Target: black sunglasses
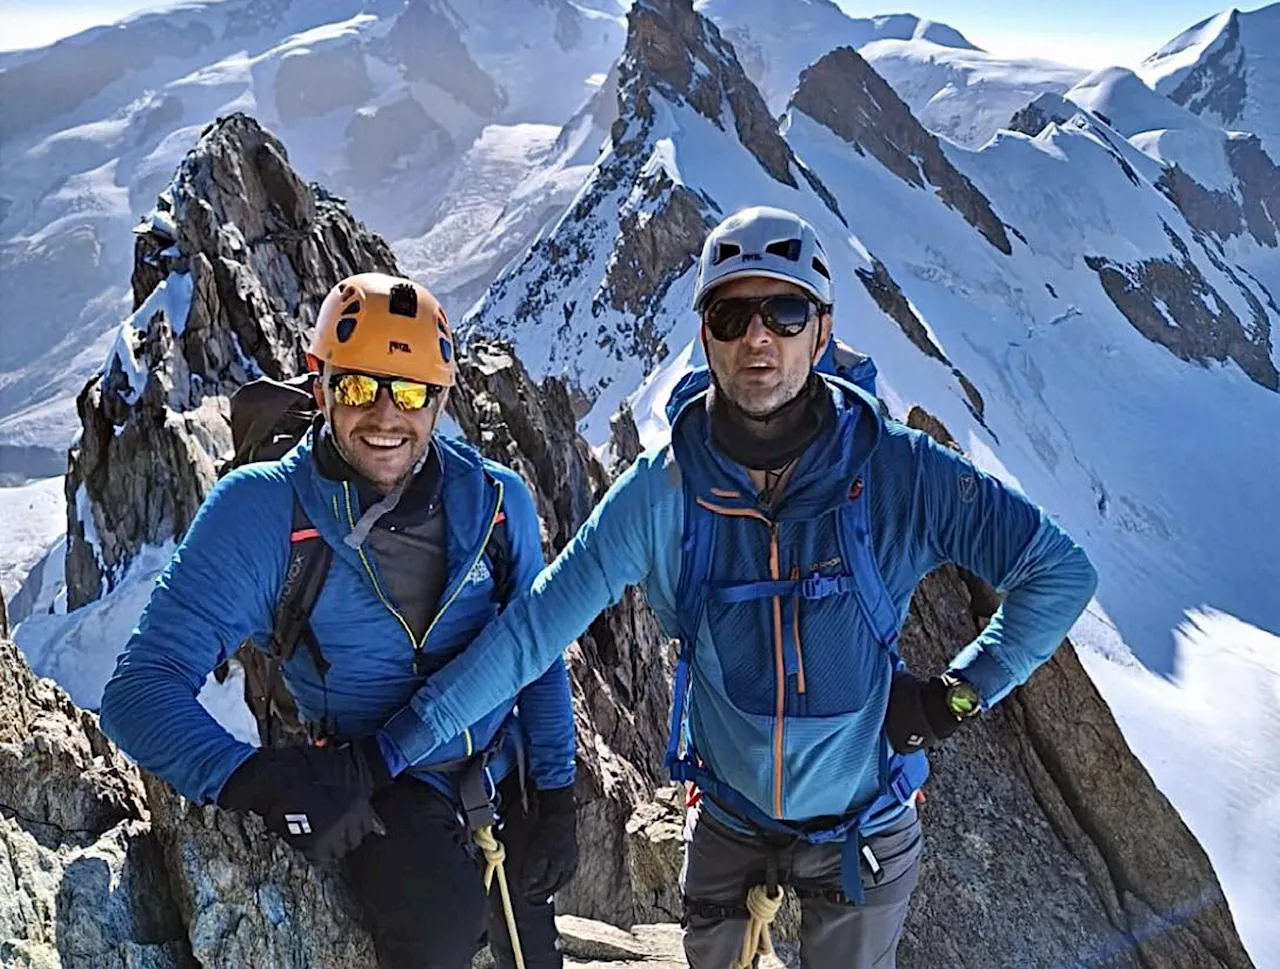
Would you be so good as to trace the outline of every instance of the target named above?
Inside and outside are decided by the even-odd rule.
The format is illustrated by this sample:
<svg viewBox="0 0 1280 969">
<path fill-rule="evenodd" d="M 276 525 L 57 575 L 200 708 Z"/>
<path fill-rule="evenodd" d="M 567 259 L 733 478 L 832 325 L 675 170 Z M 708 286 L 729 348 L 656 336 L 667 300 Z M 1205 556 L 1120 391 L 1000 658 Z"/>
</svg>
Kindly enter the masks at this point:
<svg viewBox="0 0 1280 969">
<path fill-rule="evenodd" d="M 803 332 L 809 323 L 820 316 L 827 308 L 804 296 L 792 295 L 774 295 L 763 297 L 733 297 L 714 300 L 703 312 L 703 321 L 713 337 L 719 342 L 730 342 L 741 338 L 746 332 L 753 317 L 758 313 L 767 329 L 778 336 L 793 337 Z"/>
</svg>

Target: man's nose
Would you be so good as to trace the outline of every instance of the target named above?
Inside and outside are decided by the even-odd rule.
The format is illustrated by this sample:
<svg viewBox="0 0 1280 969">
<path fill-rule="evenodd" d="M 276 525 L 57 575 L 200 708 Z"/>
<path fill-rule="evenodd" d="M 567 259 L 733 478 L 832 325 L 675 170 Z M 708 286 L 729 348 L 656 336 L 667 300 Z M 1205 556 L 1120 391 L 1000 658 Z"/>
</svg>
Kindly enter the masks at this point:
<svg viewBox="0 0 1280 969">
<path fill-rule="evenodd" d="M 393 401 L 390 388 L 385 386 L 379 386 L 373 407 L 370 409 L 380 418 L 385 418 L 393 415 L 397 410 Z"/>
<path fill-rule="evenodd" d="M 765 326 L 762 314 L 758 311 L 752 315 L 744 336 L 746 342 L 753 345 L 764 345 L 772 341 L 774 334 Z"/>
</svg>

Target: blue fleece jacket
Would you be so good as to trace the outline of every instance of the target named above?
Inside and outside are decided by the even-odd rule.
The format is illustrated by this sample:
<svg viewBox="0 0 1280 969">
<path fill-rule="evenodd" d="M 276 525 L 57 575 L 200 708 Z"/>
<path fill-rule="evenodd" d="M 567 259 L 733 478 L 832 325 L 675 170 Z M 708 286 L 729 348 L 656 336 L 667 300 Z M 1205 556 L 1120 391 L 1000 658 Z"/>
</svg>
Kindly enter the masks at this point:
<svg viewBox="0 0 1280 969">
<path fill-rule="evenodd" d="M 951 665 L 978 688 L 987 707 L 998 702 L 1050 657 L 1095 592 L 1096 574 L 1084 551 L 1027 498 L 919 432 L 882 418 L 873 398 L 852 389 L 837 394 L 838 428 L 835 440 L 807 455 L 784 494 L 779 516 L 790 502 L 830 500 L 824 491 L 850 488 L 849 475 L 861 470 L 867 475 L 873 545 L 889 593 L 903 621 L 918 582 L 931 570 L 947 561 L 958 563 L 1008 595 L 979 637 L 961 648 Z M 660 623 L 671 636 L 679 634 L 676 591 L 680 576 L 685 484 L 672 447 L 645 452 L 616 482 L 562 553 L 536 578 L 528 595 L 510 606 L 464 653 L 435 675 L 387 725 L 386 730 L 411 764 L 428 760 L 480 712 L 540 674 L 604 607 L 617 602 L 628 585 L 641 584 Z M 715 453 L 701 408 L 689 407 L 678 417 L 672 435 L 685 445 Z M 732 665 L 735 649 L 754 649 L 754 638 L 718 642 L 708 622 L 700 627 L 697 654 L 716 656 L 721 666 Z M 721 706 L 699 710 L 718 701 L 712 692 L 699 693 L 696 680 L 689 713 L 691 724 L 732 721 L 741 711 Z M 753 492 L 744 470 L 716 452 L 708 463 L 724 470 L 719 490 Z M 792 804 L 783 815 L 796 821 L 814 815 L 802 804 Z M 695 737 L 700 754 L 715 758 L 714 737 Z M 877 644 L 856 642 L 852 649 L 871 652 Z M 776 806 L 768 802 L 757 805 L 768 814 Z"/>
<path fill-rule="evenodd" d="M 288 558 L 294 496 L 333 551 L 333 561 L 310 620 L 325 660 L 331 664 L 323 683 L 307 650 L 298 648 L 282 674 L 304 720 L 319 721 L 327 709 L 343 738 L 370 736 L 425 683 L 412 669 L 415 643 L 407 624 L 397 614 L 371 555 L 343 543 L 361 512 L 353 486 L 323 477 L 315 467 L 310 434 L 280 461 L 246 466 L 228 475 L 213 488 L 162 576 L 104 691 L 101 708 L 102 728 L 128 755 L 200 803 L 215 800 L 227 778 L 255 749 L 229 735 L 196 701 L 209 673 L 247 638 L 266 643 Z M 422 642 L 427 675 L 464 651 L 499 609 L 489 568 L 478 567 L 499 502 L 506 515 L 514 589 L 525 590 L 544 564 L 539 519 L 527 487 L 513 471 L 487 461 L 463 442 L 437 436 L 446 524 L 447 579 L 440 607 Z M 417 760 L 413 772 L 448 793 L 452 782 L 429 768 L 487 747 L 505 723 L 522 727 L 533 782 L 543 790 L 573 783 L 575 742 L 569 684 L 563 661 L 558 660 L 505 696 L 496 697 L 429 757 Z M 512 764 L 509 748 L 493 770 L 500 775 Z"/>
</svg>

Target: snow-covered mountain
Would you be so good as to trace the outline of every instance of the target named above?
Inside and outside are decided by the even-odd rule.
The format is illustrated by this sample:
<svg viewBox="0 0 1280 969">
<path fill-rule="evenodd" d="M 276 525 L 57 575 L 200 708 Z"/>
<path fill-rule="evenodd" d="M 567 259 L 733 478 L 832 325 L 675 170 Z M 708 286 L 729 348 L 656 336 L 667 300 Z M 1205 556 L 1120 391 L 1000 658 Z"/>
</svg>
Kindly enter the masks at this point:
<svg viewBox="0 0 1280 969">
<path fill-rule="evenodd" d="M 1280 5 L 1272 4 L 1246 13 L 1233 8 L 1197 24 L 1155 52 L 1141 64 L 1137 73 L 1155 90 L 1218 125 L 1257 134 L 1272 154 L 1280 154 L 1280 116 L 1275 109 L 1280 91 L 1280 62 L 1275 55 L 1280 37 Z"/>
<path fill-rule="evenodd" d="M 523 178 L 556 156 L 560 129 L 602 84 L 623 43 L 623 12 L 598 3 L 599 10 L 560 0 L 330 0 L 324 4 L 290 0 L 202 0 L 81 33 L 43 49 L 0 57 L 0 149 L 5 159 L 0 205 L 0 285 L 10 309 L 0 324 L 0 444 L 66 447 L 76 423 L 74 395 L 103 362 L 115 325 L 132 309 L 125 286 L 131 260 L 129 228 L 147 210 L 199 133 L 214 117 L 246 110 L 285 138 L 298 170 L 357 202 L 359 214 L 401 245 L 406 269 L 432 279 L 454 275 L 481 288 L 498 268 L 505 251 L 467 251 L 474 239 L 488 232 Z M 577 187 L 556 185 L 536 212 L 543 214 Z M 522 223 L 507 229 L 534 232 L 539 225 Z"/>
<path fill-rule="evenodd" d="M 731 0 L 696 0 L 695 9 L 715 22 L 734 47 L 742 66 L 761 91 L 774 115 L 783 112 L 803 70 L 827 52 L 843 45 L 856 49 L 893 88 L 927 129 L 965 146 L 977 147 L 986 142 L 1019 109 L 1042 92 L 1062 94 L 1089 72 L 1045 60 L 1001 58 L 979 49 L 952 27 L 906 14 L 851 19 L 829 0 L 812 0 L 806 3 L 744 3 Z"/>
</svg>

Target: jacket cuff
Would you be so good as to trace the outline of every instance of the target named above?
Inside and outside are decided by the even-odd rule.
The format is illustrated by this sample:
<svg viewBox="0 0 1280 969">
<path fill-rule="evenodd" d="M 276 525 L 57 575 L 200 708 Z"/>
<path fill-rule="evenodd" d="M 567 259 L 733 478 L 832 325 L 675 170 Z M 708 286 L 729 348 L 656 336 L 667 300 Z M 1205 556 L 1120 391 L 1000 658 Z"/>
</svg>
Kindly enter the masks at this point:
<svg viewBox="0 0 1280 969">
<path fill-rule="evenodd" d="M 950 664 L 948 671 L 960 676 L 974 687 L 980 694 L 984 711 L 989 709 L 1010 693 L 1019 684 L 1016 676 L 990 652 L 986 650 L 980 640 L 975 640 L 963 649 Z"/>
<path fill-rule="evenodd" d="M 376 790 L 386 786 L 408 766 L 407 762 L 392 739 L 380 730 L 375 735 L 360 742 L 364 748 L 368 759 L 372 761 L 371 766 L 377 776 L 373 778 Z"/>
<path fill-rule="evenodd" d="M 383 750 L 389 770 L 393 777 L 417 763 L 424 761 L 440 744 L 429 725 L 418 716 L 409 705 L 394 714 L 378 733 L 379 745 Z"/>
</svg>

